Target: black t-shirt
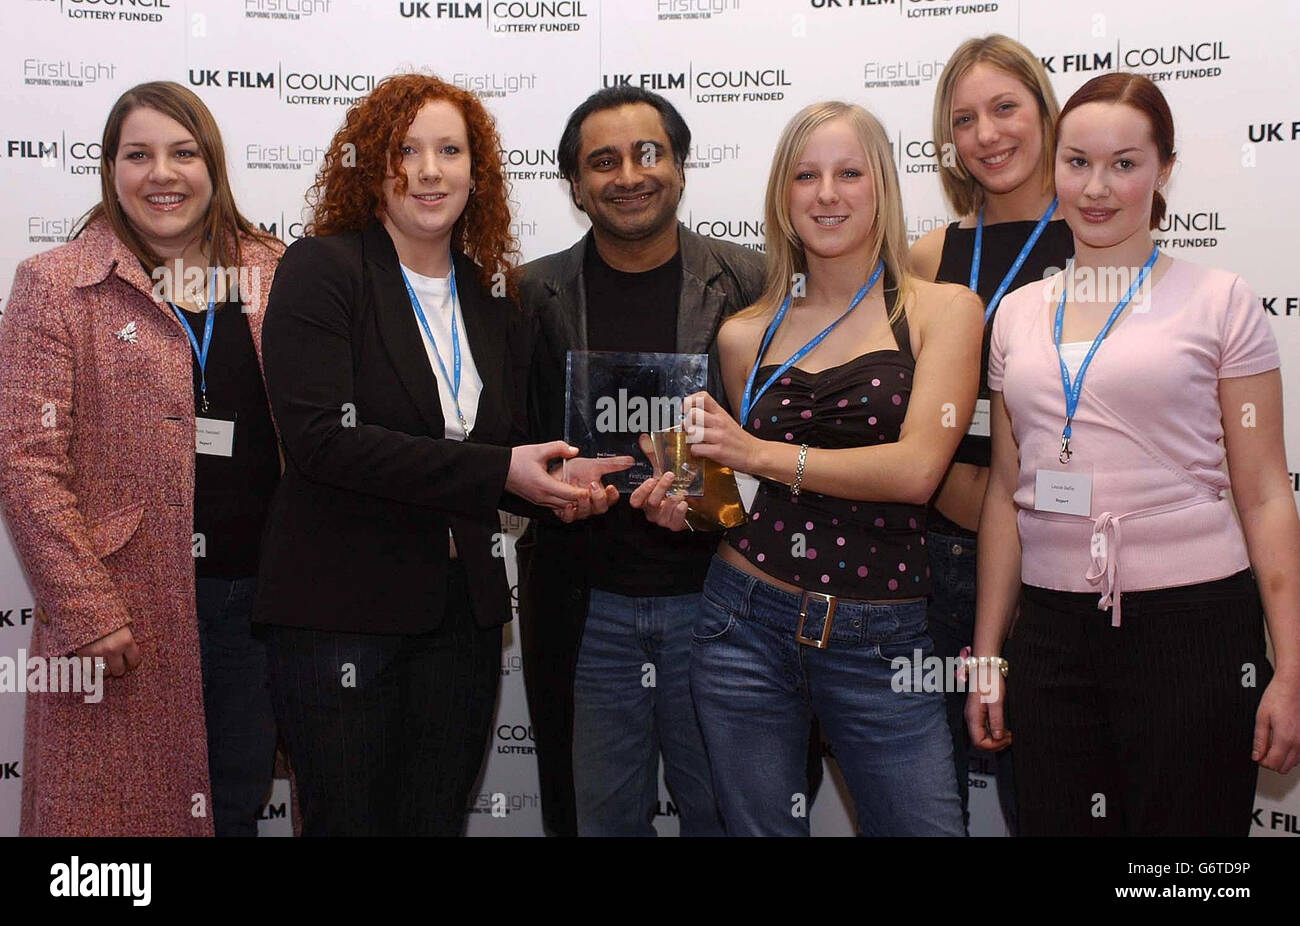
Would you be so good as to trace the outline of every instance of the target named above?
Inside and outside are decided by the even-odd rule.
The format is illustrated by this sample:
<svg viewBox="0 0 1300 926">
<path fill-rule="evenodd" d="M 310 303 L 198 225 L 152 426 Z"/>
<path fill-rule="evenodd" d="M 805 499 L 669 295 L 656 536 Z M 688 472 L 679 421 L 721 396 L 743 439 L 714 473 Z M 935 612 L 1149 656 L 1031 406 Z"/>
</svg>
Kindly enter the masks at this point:
<svg viewBox="0 0 1300 926">
<path fill-rule="evenodd" d="M 982 236 L 980 272 L 976 291 L 986 306 L 1037 224 L 1036 219 L 985 225 Z M 1005 293 L 1044 278 L 1044 272 L 1062 270 L 1074 251 L 1072 234 L 1064 220 L 1049 221 Z M 968 285 L 974 246 L 975 228 L 961 229 L 957 222 L 947 227 L 936 281 Z M 954 457 L 954 461 L 989 467 L 991 459 L 991 439 L 967 434 L 963 438 Z M 984 326 L 979 387 L 979 398 L 986 399 L 990 397 L 987 381 L 993 317 Z"/>
<path fill-rule="evenodd" d="M 658 267 L 640 273 L 628 273 L 611 268 L 599 255 L 592 240 L 588 241 L 584 261 L 584 277 L 586 292 L 588 349 L 594 351 L 674 352 L 676 348 L 676 318 L 682 279 L 682 266 L 680 252 Z"/>
<path fill-rule="evenodd" d="M 643 511 L 632 509 L 624 496 L 608 514 L 590 519 L 593 548 L 601 551 L 599 567 L 592 570 L 591 586 L 633 598 L 697 593 L 702 589 L 709 562 L 720 536 L 712 533 L 671 532 L 648 522 Z M 600 258 L 593 243 L 589 242 L 584 261 L 588 348 L 594 351 L 676 352 L 677 309 L 683 280 L 680 252 L 663 265 L 641 273 L 627 273 L 613 269 Z"/>
<path fill-rule="evenodd" d="M 200 411 L 201 377 L 199 363 L 190 348 L 196 416 L 235 421 L 232 457 L 196 453 L 194 508 L 194 533 L 202 535 L 203 556 L 195 556 L 195 576 L 232 579 L 256 575 L 265 518 L 280 475 L 277 442 L 264 385 L 246 317 L 238 302 L 218 307 L 206 363 L 208 412 Z M 205 314 L 182 312 L 201 348 L 203 344 Z"/>
</svg>

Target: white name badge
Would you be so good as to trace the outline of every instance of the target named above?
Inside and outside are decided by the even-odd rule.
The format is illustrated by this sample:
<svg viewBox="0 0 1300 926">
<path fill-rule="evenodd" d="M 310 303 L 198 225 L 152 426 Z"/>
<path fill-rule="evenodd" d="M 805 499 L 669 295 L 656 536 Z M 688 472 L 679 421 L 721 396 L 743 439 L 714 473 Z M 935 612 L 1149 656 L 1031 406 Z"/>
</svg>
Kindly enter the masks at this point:
<svg viewBox="0 0 1300 926">
<path fill-rule="evenodd" d="M 990 437 L 991 433 L 990 419 L 991 405 L 990 399 L 978 398 L 976 402 L 973 416 L 967 434 L 976 437 Z"/>
<path fill-rule="evenodd" d="M 1091 475 L 1084 472 L 1070 472 L 1040 468 L 1036 472 L 1034 509 L 1038 511 L 1062 513 L 1088 517 L 1091 513 Z"/>
<path fill-rule="evenodd" d="M 233 457 L 233 446 L 235 422 L 231 420 L 214 419 L 196 416 L 196 453 L 216 456 Z"/>
<path fill-rule="evenodd" d="M 733 470 L 739 493 L 744 508 L 747 514 L 750 510 L 759 485 L 759 480 L 752 475 Z"/>
</svg>

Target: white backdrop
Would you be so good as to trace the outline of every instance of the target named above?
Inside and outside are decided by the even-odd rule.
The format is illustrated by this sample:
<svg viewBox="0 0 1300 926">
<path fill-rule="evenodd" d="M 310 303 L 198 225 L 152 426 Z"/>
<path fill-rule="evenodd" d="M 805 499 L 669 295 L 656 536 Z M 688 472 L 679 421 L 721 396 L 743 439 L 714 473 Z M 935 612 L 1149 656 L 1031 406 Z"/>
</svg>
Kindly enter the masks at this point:
<svg viewBox="0 0 1300 926">
<path fill-rule="evenodd" d="M 1300 210 L 1295 174 L 1300 146 L 1300 110 L 1295 103 L 1300 3 L 1259 0 L 1099 0 L 1081 5 L 1048 0 L 510 0 L 3 0 L 0 72 L 4 117 L 0 134 L 0 280 L 10 280 L 18 260 L 63 241 L 75 219 L 98 198 L 98 142 L 109 107 L 122 91 L 139 82 L 168 78 L 192 87 L 208 103 L 223 130 L 237 202 L 248 217 L 288 241 L 300 236 L 305 192 L 347 105 L 390 72 L 425 68 L 479 93 L 498 119 L 514 184 L 516 229 L 528 260 L 567 246 L 586 230 L 555 172 L 555 145 L 568 112 L 597 87 L 628 81 L 662 93 L 681 109 L 694 133 L 681 218 L 700 233 L 761 247 L 761 199 L 772 149 L 782 124 L 804 103 L 831 97 L 862 103 L 880 116 L 893 137 L 912 238 L 949 220 L 934 171 L 929 126 L 935 80 L 950 52 L 965 38 L 1001 31 L 1024 42 L 1045 60 L 1061 102 L 1090 76 L 1109 70 L 1138 70 L 1160 81 L 1176 115 L 1179 154 L 1161 246 L 1181 258 L 1240 271 L 1261 297 L 1281 346 L 1286 382 L 1300 378 L 1300 282 L 1294 261 L 1295 239 L 1279 236 Z M 508 630 L 499 710 L 484 778 L 468 827 L 472 834 L 539 834 L 540 805 L 516 634 Z M 21 769 L 22 694 L 0 694 L 0 834 L 17 832 Z M 0 656 L 14 656 L 29 638 L 33 602 L 6 536 L 0 536 Z M 1300 774 L 1286 780 L 1262 773 L 1252 833 L 1273 836 L 1300 831 Z M 814 833 L 845 834 L 853 829 L 832 775 L 812 811 Z M 992 781 L 972 773 L 973 832 L 1002 832 Z M 1300 468 L 1300 410 L 1291 388 L 1287 408 L 1290 469 Z M 263 831 L 285 833 L 287 791 L 280 782 Z M 664 792 L 657 824 L 663 833 L 676 833 L 675 809 Z M 505 816 L 492 815 L 493 794 L 504 795 Z"/>
</svg>

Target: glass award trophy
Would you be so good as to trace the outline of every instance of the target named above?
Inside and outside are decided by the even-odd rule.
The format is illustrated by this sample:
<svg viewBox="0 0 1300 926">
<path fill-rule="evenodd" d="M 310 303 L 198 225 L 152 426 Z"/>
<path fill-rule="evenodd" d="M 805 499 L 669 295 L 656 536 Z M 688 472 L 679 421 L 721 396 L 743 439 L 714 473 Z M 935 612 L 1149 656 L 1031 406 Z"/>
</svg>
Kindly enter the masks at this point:
<svg viewBox="0 0 1300 926">
<path fill-rule="evenodd" d="M 703 462 L 691 457 L 682 426 L 682 400 L 706 388 L 708 359 L 706 354 L 568 351 L 566 367 L 566 394 L 565 441 L 579 449 L 579 458 L 565 463 L 565 478 L 570 480 L 570 468 L 581 465 L 580 460 L 630 456 L 636 461 L 632 467 L 605 476 L 605 484 L 615 486 L 620 493 L 630 493 L 647 479 L 671 470 L 678 475 L 671 494 L 697 497 L 704 493 Z"/>
</svg>

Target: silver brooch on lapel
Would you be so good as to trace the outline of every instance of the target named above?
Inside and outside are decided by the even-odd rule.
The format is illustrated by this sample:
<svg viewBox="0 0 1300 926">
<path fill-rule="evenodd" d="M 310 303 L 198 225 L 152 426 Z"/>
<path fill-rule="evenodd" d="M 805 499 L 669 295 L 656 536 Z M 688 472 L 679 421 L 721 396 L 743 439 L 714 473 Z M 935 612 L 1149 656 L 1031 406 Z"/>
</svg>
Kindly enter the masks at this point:
<svg viewBox="0 0 1300 926">
<path fill-rule="evenodd" d="M 130 321 L 122 328 L 114 334 L 122 342 L 133 344 L 137 343 L 137 335 L 136 326 L 134 321 Z"/>
</svg>

